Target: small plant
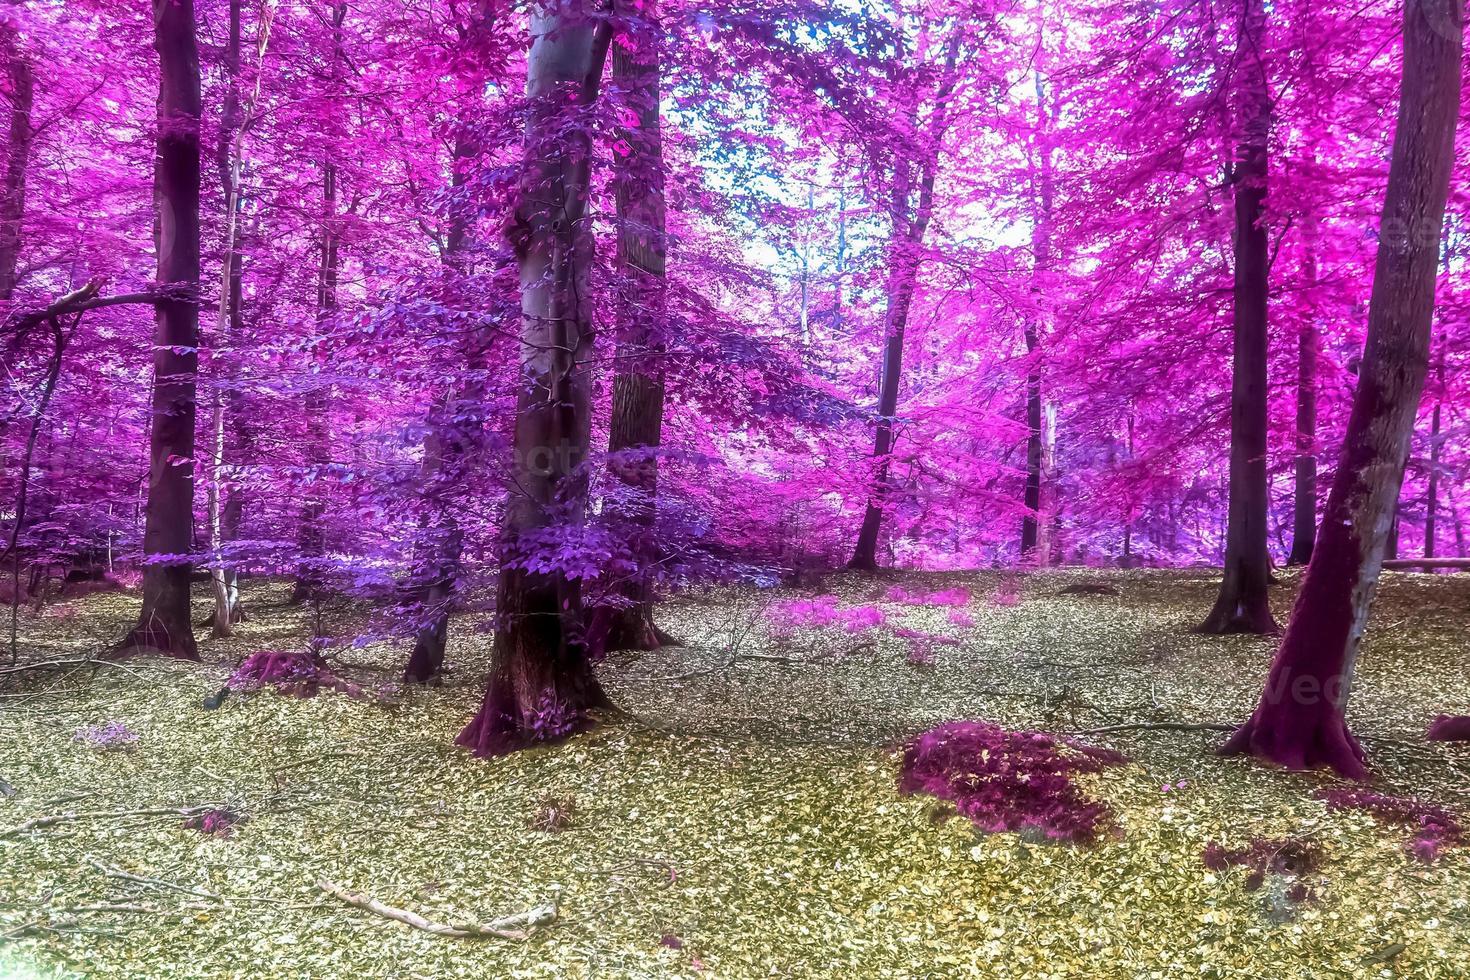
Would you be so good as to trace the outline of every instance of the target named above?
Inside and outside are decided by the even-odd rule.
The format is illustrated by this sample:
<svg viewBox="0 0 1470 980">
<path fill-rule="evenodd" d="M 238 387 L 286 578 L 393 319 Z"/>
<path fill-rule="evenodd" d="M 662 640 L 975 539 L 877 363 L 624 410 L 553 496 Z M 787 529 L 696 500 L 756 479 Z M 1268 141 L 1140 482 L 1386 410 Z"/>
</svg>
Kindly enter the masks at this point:
<svg viewBox="0 0 1470 980">
<path fill-rule="evenodd" d="M 536 803 L 536 809 L 529 822 L 530 828 L 545 833 L 557 833 L 569 829 L 574 825 L 576 806 L 575 800 L 573 796 L 560 797 L 548 795 L 543 797 Z"/>
<path fill-rule="evenodd" d="M 887 601 L 910 606 L 932 606 L 962 608 L 970 604 L 972 597 L 968 590 L 960 587 L 925 594 L 911 593 L 901 587 L 896 586 L 888 591 L 885 597 Z"/>
<path fill-rule="evenodd" d="M 563 704 L 556 696 L 555 691 L 547 690 L 543 694 L 537 706 L 526 721 L 533 741 L 551 742 L 561 739 L 577 731 L 581 724 L 583 717 L 581 713 Z"/>
<path fill-rule="evenodd" d="M 245 820 L 244 816 L 228 810 L 215 809 L 191 816 L 185 820 L 184 825 L 186 829 L 196 830 L 208 836 L 224 838 L 232 835 L 236 826 Z"/>
<path fill-rule="evenodd" d="M 1323 854 L 1319 846 L 1311 840 L 1293 837 L 1278 839 L 1256 838 L 1244 847 L 1228 848 L 1216 841 L 1208 842 L 1202 853 L 1202 862 L 1207 869 L 1218 874 L 1237 867 L 1248 870 L 1243 889 L 1250 894 L 1265 889 L 1265 910 L 1271 921 L 1284 922 L 1295 917 L 1294 906 L 1313 900 L 1318 893 L 1308 880 L 1319 871 L 1323 860 Z"/>
<path fill-rule="evenodd" d="M 324 663 L 318 651 L 259 651 L 248 656 L 233 673 L 226 683 L 227 689 L 238 693 L 249 693 L 271 685 L 280 693 L 302 698 L 314 697 L 323 686 L 355 698 L 365 697 L 361 687 L 336 676 Z"/>
<path fill-rule="evenodd" d="M 1433 863 L 1445 849 L 1464 844 L 1464 828 L 1451 812 L 1434 804 L 1411 798 L 1396 797 L 1359 789 L 1332 789 L 1319 791 L 1318 795 L 1332 810 L 1361 810 L 1387 823 L 1414 828 L 1414 834 L 1404 847 L 1413 858 L 1425 863 Z"/>
<path fill-rule="evenodd" d="M 107 752 L 132 751 L 139 739 L 139 735 L 121 721 L 111 721 L 95 725 L 85 726 L 77 731 L 73 737 L 75 741 L 82 743 L 94 751 Z"/>
<path fill-rule="evenodd" d="M 1071 777 L 1125 763 L 1127 758 L 1115 750 L 1088 746 L 1039 732 L 1011 731 L 989 722 L 963 721 L 944 724 L 915 738 L 904 751 L 898 788 L 903 794 L 924 793 L 952 803 L 957 813 L 970 819 L 977 828 L 988 833 L 1018 831 L 1048 840 L 1089 844 L 1115 827 L 1111 810 L 1106 803 L 1086 798 Z"/>
</svg>

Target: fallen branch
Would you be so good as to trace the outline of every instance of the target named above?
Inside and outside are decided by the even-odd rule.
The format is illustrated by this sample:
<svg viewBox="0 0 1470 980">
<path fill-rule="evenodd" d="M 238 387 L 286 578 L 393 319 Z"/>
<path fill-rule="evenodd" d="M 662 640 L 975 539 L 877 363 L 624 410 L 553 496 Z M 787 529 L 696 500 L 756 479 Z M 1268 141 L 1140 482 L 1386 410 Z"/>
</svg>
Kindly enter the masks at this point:
<svg viewBox="0 0 1470 980">
<path fill-rule="evenodd" d="M 222 902 L 226 900 L 222 896 L 216 893 L 175 883 L 167 880 L 138 875 L 106 865 L 94 858 L 89 858 L 90 863 L 108 877 L 162 890 L 175 891 L 193 897 Z"/>
<path fill-rule="evenodd" d="M 1148 730 L 1214 732 L 1232 733 L 1239 728 L 1239 724 L 1170 722 L 1144 722 L 1119 724 L 1068 733 L 1077 736 L 1088 736 L 1139 730 Z M 1355 737 L 1360 740 L 1396 746 L 1407 750 L 1418 751 L 1431 755 L 1438 755 L 1427 746 L 1389 736 L 1355 733 Z"/>
<path fill-rule="evenodd" d="M 7 830 L 0 831 L 0 839 L 4 839 L 34 830 L 80 820 L 116 818 L 135 816 L 151 816 L 174 815 L 182 817 L 192 816 L 212 810 L 223 808 L 223 804 L 207 804 L 198 806 L 179 808 L 149 808 L 130 810 L 96 811 L 71 812 L 35 817 Z"/>
<path fill-rule="evenodd" d="M 1087 736 L 1134 730 L 1206 731 L 1217 732 L 1233 732 L 1240 726 L 1217 723 L 1153 722 L 1141 722 L 1114 725 L 1074 732 L 1070 734 Z"/>
<path fill-rule="evenodd" d="M 1396 570 L 1415 569 L 1446 569 L 1470 571 L 1470 558 L 1403 558 L 1383 560 L 1382 565 L 1384 569 Z"/>
<path fill-rule="evenodd" d="M 523 942 L 558 919 L 558 910 L 555 901 L 548 905 L 539 906 L 528 911 L 481 924 L 450 925 L 431 921 L 411 911 L 390 906 L 364 893 L 350 891 L 342 886 L 324 879 L 315 883 L 319 889 L 347 904 L 431 934 L 451 938 L 499 938 Z"/>
</svg>

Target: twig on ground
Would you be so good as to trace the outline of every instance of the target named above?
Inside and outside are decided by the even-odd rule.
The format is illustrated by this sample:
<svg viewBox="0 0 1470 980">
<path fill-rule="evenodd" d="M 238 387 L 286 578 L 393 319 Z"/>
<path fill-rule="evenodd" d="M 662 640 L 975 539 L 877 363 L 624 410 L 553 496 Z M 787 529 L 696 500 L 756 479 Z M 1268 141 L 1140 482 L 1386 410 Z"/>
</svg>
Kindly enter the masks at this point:
<svg viewBox="0 0 1470 980">
<path fill-rule="evenodd" d="M 529 911 L 479 924 L 453 925 L 433 922 L 411 911 L 390 906 L 364 893 L 351 891 L 333 882 L 323 879 L 315 883 L 319 889 L 347 904 L 431 934 L 451 938 L 499 938 L 518 941 L 526 940 L 555 921 L 559 915 L 556 903 L 535 907 Z"/>
</svg>

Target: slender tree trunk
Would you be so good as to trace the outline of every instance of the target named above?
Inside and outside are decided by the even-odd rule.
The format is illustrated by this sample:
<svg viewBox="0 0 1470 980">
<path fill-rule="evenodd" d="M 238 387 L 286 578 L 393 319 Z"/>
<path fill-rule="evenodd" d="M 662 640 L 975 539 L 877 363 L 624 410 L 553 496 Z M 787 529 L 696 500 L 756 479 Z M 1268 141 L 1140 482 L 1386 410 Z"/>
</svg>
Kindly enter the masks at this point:
<svg viewBox="0 0 1470 980">
<path fill-rule="evenodd" d="M 1363 752 L 1347 728 L 1345 714 L 1355 663 L 1373 599 L 1427 369 L 1442 224 L 1454 154 L 1454 136 L 1459 111 L 1462 44 L 1461 0 L 1408 0 L 1405 5 L 1403 79 L 1369 313 L 1368 336 L 1344 446 L 1328 498 L 1322 526 L 1289 626 L 1254 714 L 1223 746 L 1225 753 L 1249 753 L 1295 770 L 1325 765 L 1350 778 L 1366 777 Z"/>
<path fill-rule="evenodd" d="M 242 154 L 238 141 L 242 124 L 239 91 L 242 0 L 229 0 L 229 31 L 223 59 L 227 79 L 216 159 L 224 200 L 224 240 L 222 250 L 220 295 L 213 348 L 214 383 L 211 398 L 211 479 L 208 486 L 207 507 L 211 549 L 216 566 L 211 573 L 214 602 L 210 623 L 212 637 L 226 637 L 243 618 L 236 572 L 223 564 L 225 492 L 227 407 L 226 365 L 232 329 L 240 319 L 237 244 Z"/>
<path fill-rule="evenodd" d="M 1269 250 L 1264 222 L 1267 185 L 1267 151 L 1271 122 L 1271 104 L 1260 54 L 1266 36 L 1263 0 L 1243 0 L 1242 42 L 1246 50 L 1237 86 L 1241 132 L 1234 172 L 1235 210 L 1234 356 L 1231 407 L 1231 436 L 1229 501 L 1224 575 L 1215 605 L 1198 630 L 1207 633 L 1271 633 L 1277 630 L 1269 605 L 1268 497 L 1267 468 L 1268 427 L 1267 372 L 1268 351 L 1267 318 Z"/>
<path fill-rule="evenodd" d="M 310 471 L 298 529 L 298 548 L 300 559 L 291 598 L 295 605 L 319 598 L 325 584 L 325 529 L 323 521 L 327 507 L 325 476 L 319 469 L 325 462 L 328 449 L 328 414 L 330 410 L 329 386 L 318 380 L 304 400 L 307 417 Z M 323 199 L 322 240 L 316 316 L 318 342 L 323 337 L 326 325 L 336 312 L 338 301 L 337 292 L 340 261 L 340 236 L 338 226 L 338 167 L 329 153 L 323 165 Z M 333 44 L 332 74 L 336 81 L 343 58 L 343 29 L 349 4 L 342 2 L 335 5 L 332 14 Z M 311 356 L 320 365 L 321 353 L 314 349 Z"/>
<path fill-rule="evenodd" d="M 146 561 L 140 622 L 120 644 L 120 650 L 148 649 L 188 659 L 199 659 L 189 610 L 193 524 L 198 317 L 197 300 L 169 300 L 157 303 L 150 443 L 150 470 L 143 549 Z M 198 290 L 200 275 L 200 79 L 193 0 L 154 4 L 156 45 L 161 68 L 155 170 L 157 275 L 159 283 L 181 283 Z"/>
<path fill-rule="evenodd" d="M 1304 233 L 1304 256 L 1302 264 L 1303 289 L 1307 290 L 1308 300 L 1298 331 L 1298 368 L 1296 397 L 1296 457 L 1294 465 L 1293 537 L 1287 565 L 1306 565 L 1310 560 L 1316 535 L 1317 477 L 1316 427 L 1317 421 L 1317 382 L 1320 339 L 1316 316 L 1315 288 L 1317 279 L 1316 237 L 1311 224 Z"/>
<path fill-rule="evenodd" d="M 1453 526 L 1457 558 L 1467 558 L 1467 546 L 1465 530 L 1453 484 L 1446 486 L 1446 496 L 1448 501 Z"/>
<path fill-rule="evenodd" d="M 423 583 L 419 589 L 415 614 L 420 618 L 413 647 L 404 670 L 404 683 L 426 684 L 443 674 L 451 616 L 457 596 L 464 535 L 447 494 L 459 484 L 473 455 L 482 447 L 484 384 L 488 338 L 476 332 L 466 343 L 466 381 L 447 395 L 425 442 L 421 480 L 429 500 L 428 527 L 416 578 Z M 470 225 L 465 208 L 456 208 L 449 218 L 443 254 L 444 265 L 455 271 L 466 273 L 466 250 L 470 237 Z M 480 41 L 493 26 L 494 2 L 480 0 L 462 38 L 471 59 L 480 51 Z M 468 163 L 480 154 L 480 148 L 463 130 L 454 141 L 451 187 L 457 191 L 466 186 Z"/>
<path fill-rule="evenodd" d="M 1026 412 L 1028 432 L 1027 467 L 1020 552 L 1023 559 L 1030 558 L 1044 567 L 1050 560 L 1049 517 L 1044 506 L 1045 482 L 1050 461 L 1048 429 L 1054 426 L 1055 414 L 1047 412 L 1043 395 L 1040 354 L 1045 318 L 1041 312 L 1045 302 L 1045 291 L 1052 264 L 1051 231 L 1054 191 L 1053 161 L 1050 141 L 1055 117 L 1055 105 L 1049 110 L 1046 88 L 1039 70 L 1034 75 L 1041 146 L 1033 175 L 1033 273 L 1031 290 L 1036 307 L 1026 321 L 1025 337 L 1028 359 L 1026 386 Z"/>
<path fill-rule="evenodd" d="M 1442 446 L 1441 425 L 1441 405 L 1436 403 L 1432 411 L 1430 434 L 1429 472 L 1427 477 L 1426 510 L 1424 529 L 1424 558 L 1436 558 L 1437 521 L 1439 506 L 1439 484 Z M 1442 382 L 1443 361 L 1442 356 L 1439 367 Z"/>
<path fill-rule="evenodd" d="M 957 36 L 950 42 L 943 79 L 937 92 L 921 166 L 916 165 L 909 150 L 896 151 L 889 209 L 891 233 L 889 245 L 883 355 L 873 456 L 878 461 L 858 537 L 848 568 L 858 570 L 877 569 L 877 547 L 886 507 L 893 492 L 890 477 L 891 456 L 894 443 L 894 424 L 901 384 L 905 333 L 922 259 L 922 249 L 932 213 L 941 144 L 948 126 L 959 49 Z M 912 202 L 916 169 L 918 173 L 918 204 Z M 916 106 L 908 113 L 917 130 L 918 111 Z"/>
<path fill-rule="evenodd" d="M 630 529 L 629 550 L 634 565 L 618 593 L 623 604 L 609 609 L 607 635 L 600 639 L 608 649 L 651 650 L 674 641 L 653 623 L 653 566 L 659 557 L 654 525 L 657 511 L 658 451 L 661 441 L 665 388 L 663 363 L 666 259 L 663 158 L 660 125 L 660 61 L 656 3 L 618 0 L 613 10 L 639 26 L 611 47 L 610 77 L 637 123 L 619 132 L 629 152 L 614 159 L 618 224 L 618 342 L 609 437 L 610 471 L 622 487 L 614 505 Z M 803 303 L 808 291 L 803 281 Z"/>
<path fill-rule="evenodd" d="M 26 202 L 27 174 L 33 138 L 32 115 L 34 85 L 33 70 L 29 60 L 19 49 L 18 40 L 7 33 L 0 50 L 6 58 L 10 92 L 9 134 L 3 195 L 0 199 L 0 302 L 12 299 L 17 280 L 17 272 L 22 240 Z"/>
<path fill-rule="evenodd" d="M 856 545 L 847 567 L 858 570 L 877 569 L 877 547 L 887 499 L 891 494 L 889 482 L 895 418 L 902 381 L 902 364 L 906 326 L 916 286 L 920 242 L 914 241 L 909 210 L 911 165 L 905 160 L 898 160 L 890 205 L 892 237 L 889 249 L 883 355 L 873 456 L 878 462 Z"/>
<path fill-rule="evenodd" d="M 512 481 L 503 527 L 495 641 L 491 674 L 480 710 L 456 740 L 479 756 L 501 754 L 531 743 L 558 740 L 590 725 L 589 710 L 609 705 L 588 657 L 579 582 L 558 571 L 532 572 L 518 566 L 529 536 L 557 521 L 581 522 L 588 488 L 581 468 L 590 439 L 591 363 L 594 356 L 592 306 L 588 291 L 594 244 L 584 219 L 590 187 L 591 140 L 584 115 L 595 98 L 612 33 L 609 27 L 555 6 L 532 8 L 527 74 L 528 118 L 520 201 L 509 235 L 520 264 L 522 306 L 521 383 L 513 442 Z"/>
</svg>

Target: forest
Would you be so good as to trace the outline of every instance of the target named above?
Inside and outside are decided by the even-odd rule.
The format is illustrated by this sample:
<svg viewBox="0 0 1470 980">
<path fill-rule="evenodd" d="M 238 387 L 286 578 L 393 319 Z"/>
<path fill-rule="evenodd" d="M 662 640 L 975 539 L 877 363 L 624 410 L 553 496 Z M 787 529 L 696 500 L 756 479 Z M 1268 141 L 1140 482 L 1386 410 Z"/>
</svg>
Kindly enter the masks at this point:
<svg viewBox="0 0 1470 980">
<path fill-rule="evenodd" d="M 1464 67 L 1460 0 L 0 0 L 0 977 L 1457 978 L 1470 975 L 1470 154 L 1457 135 Z"/>
</svg>

